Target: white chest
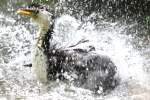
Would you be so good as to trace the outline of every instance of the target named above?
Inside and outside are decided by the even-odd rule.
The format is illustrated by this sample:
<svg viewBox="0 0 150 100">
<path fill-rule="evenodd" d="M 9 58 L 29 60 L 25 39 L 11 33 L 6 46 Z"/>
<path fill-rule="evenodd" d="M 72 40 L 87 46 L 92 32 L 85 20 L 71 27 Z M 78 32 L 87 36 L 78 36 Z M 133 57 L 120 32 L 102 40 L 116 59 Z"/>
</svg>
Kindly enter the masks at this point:
<svg viewBox="0 0 150 100">
<path fill-rule="evenodd" d="M 44 53 L 42 49 L 42 48 L 35 47 L 32 54 L 33 54 L 32 58 L 33 56 L 32 61 L 32 66 L 33 70 L 36 75 L 36 78 L 42 83 L 47 83 L 47 75 L 48 61 L 47 57 Z"/>
</svg>

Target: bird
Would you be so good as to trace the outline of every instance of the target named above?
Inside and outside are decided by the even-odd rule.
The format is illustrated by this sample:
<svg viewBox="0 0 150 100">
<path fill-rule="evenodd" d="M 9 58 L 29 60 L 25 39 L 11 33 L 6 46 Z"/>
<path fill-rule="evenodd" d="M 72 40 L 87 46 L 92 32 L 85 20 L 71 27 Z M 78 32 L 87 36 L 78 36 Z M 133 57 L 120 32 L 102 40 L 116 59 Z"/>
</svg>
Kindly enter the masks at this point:
<svg viewBox="0 0 150 100">
<path fill-rule="evenodd" d="M 113 90 L 118 84 L 119 83 L 117 77 L 116 79 L 117 68 L 116 66 L 110 58 L 110 57 L 103 55 L 98 54 L 92 51 L 96 51 L 94 46 L 89 46 L 89 49 L 76 48 L 72 48 L 81 43 L 88 42 L 88 40 L 82 40 L 75 44 L 69 47 L 63 48 L 57 48 L 56 44 L 52 44 L 53 38 L 53 34 L 55 34 L 54 30 L 55 22 L 57 18 L 53 17 L 53 14 L 48 11 L 46 7 L 40 4 L 31 4 L 27 7 L 17 9 L 17 13 L 23 16 L 26 16 L 32 19 L 32 21 L 36 23 L 38 27 L 38 31 L 36 34 L 36 38 L 35 42 L 33 46 L 32 55 L 32 64 L 30 64 L 36 76 L 37 80 L 43 84 L 48 84 L 49 82 L 59 80 L 59 81 L 68 82 L 72 84 L 77 87 L 82 87 L 80 88 L 88 89 L 96 93 L 100 90 L 104 93 L 107 91 Z"/>
</svg>

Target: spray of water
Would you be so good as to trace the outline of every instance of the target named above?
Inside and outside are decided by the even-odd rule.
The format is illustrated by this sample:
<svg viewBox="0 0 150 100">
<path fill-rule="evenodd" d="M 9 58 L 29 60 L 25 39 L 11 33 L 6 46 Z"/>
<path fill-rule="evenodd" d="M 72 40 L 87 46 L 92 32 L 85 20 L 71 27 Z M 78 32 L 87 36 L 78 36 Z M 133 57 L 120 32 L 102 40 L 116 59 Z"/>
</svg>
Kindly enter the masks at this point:
<svg viewBox="0 0 150 100">
<path fill-rule="evenodd" d="M 56 82 L 57 86 L 51 87 L 50 91 L 42 92 L 41 87 L 35 79 L 33 74 L 30 68 L 26 68 L 22 65 L 30 62 L 31 50 L 34 35 L 29 33 L 31 32 L 23 25 L 19 25 L 13 26 L 17 21 L 11 18 L 7 18 L 0 14 L 0 20 L 4 19 L 11 24 L 6 26 L 1 24 L 0 31 L 0 89 L 0 93 L 3 94 L 4 98 L 23 98 L 27 100 L 31 100 L 35 99 L 39 100 L 42 99 L 46 100 L 49 99 L 56 100 L 61 98 L 61 100 L 74 100 L 78 99 L 82 100 L 84 99 L 89 100 L 96 99 L 100 100 L 104 98 L 107 100 L 120 100 L 124 100 L 121 98 L 125 98 L 128 100 L 126 97 L 122 97 L 121 94 L 125 94 L 122 92 L 126 92 L 127 96 L 129 91 L 127 86 L 122 84 L 131 81 L 138 83 L 145 84 L 147 79 L 147 75 L 143 70 L 143 66 L 144 59 L 137 50 L 134 49 L 128 40 L 133 38 L 122 34 L 122 32 L 125 32 L 126 26 L 124 25 L 121 26 L 116 23 L 110 23 L 102 21 L 98 23 L 102 24 L 97 28 L 93 23 L 87 22 L 82 23 L 81 21 L 77 20 L 71 16 L 65 15 L 56 20 L 55 30 L 54 28 L 55 33 L 53 37 L 54 41 L 52 42 L 58 43 L 57 48 L 67 47 L 71 45 L 76 44 L 79 40 L 84 39 L 88 39 L 89 41 L 88 43 L 83 45 L 81 44 L 78 46 L 81 48 L 85 48 L 93 44 L 96 48 L 96 52 L 102 55 L 106 55 L 110 57 L 116 65 L 118 70 L 117 75 L 121 80 L 119 92 L 113 92 L 111 96 L 101 97 L 102 96 L 94 97 L 90 91 L 74 87 L 73 86 L 69 87 Z M 67 87 L 70 88 L 71 89 L 67 89 Z"/>
</svg>

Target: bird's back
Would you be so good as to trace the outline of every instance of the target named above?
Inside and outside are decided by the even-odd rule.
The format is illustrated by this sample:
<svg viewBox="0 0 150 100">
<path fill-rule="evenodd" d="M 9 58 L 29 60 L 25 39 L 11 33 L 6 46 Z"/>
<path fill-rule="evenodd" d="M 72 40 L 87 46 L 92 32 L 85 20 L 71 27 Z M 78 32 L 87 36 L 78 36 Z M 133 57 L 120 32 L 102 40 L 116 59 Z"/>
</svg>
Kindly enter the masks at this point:
<svg viewBox="0 0 150 100">
<path fill-rule="evenodd" d="M 71 49 L 73 50 L 69 50 L 53 49 L 55 50 L 50 50 L 49 57 L 49 61 L 48 76 L 47 76 L 49 80 L 54 80 L 58 79 L 62 81 L 68 81 L 78 87 L 81 87 L 92 90 L 92 91 L 96 91 L 100 88 L 99 87 L 103 88 L 103 91 L 110 89 L 113 89 L 117 84 L 117 82 L 115 76 L 117 68 L 116 67 L 112 61 L 107 56 L 103 56 L 92 52 L 93 51 L 80 50 L 82 49 L 77 50 Z"/>
</svg>

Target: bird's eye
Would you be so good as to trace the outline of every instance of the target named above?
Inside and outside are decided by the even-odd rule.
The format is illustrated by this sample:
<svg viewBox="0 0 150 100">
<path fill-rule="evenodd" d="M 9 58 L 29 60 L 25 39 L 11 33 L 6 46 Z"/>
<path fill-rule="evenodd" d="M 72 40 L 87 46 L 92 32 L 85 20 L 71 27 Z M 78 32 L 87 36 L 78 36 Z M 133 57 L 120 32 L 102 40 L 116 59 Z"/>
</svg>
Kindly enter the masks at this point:
<svg viewBox="0 0 150 100">
<path fill-rule="evenodd" d="M 35 13 L 38 14 L 39 12 L 39 10 L 35 10 Z"/>
</svg>

